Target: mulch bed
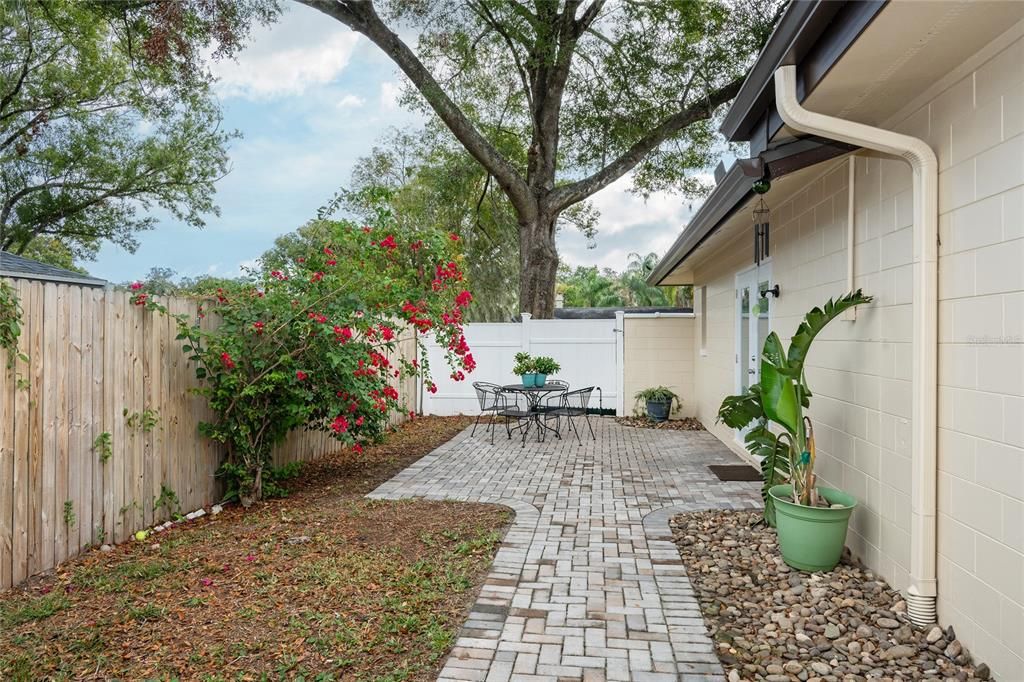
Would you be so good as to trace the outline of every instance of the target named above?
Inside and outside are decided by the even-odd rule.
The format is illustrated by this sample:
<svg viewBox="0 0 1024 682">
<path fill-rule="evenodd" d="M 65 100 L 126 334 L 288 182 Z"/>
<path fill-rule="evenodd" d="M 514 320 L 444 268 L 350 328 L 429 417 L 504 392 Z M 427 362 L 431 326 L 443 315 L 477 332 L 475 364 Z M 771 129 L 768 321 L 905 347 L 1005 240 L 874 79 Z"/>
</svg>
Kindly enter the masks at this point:
<svg viewBox="0 0 1024 682">
<path fill-rule="evenodd" d="M 696 591 L 702 611 L 730 682 L 765 680 L 772 682 L 883 679 L 987 680 L 991 676 L 987 664 L 975 665 L 953 630 L 935 626 L 920 630 L 909 622 L 903 597 L 879 576 L 846 558 L 830 573 L 807 574 L 791 569 L 781 561 L 775 531 L 757 523 L 762 512 L 713 511 L 681 514 L 672 519 L 673 537 Z"/>
<path fill-rule="evenodd" d="M 687 417 L 680 419 L 671 419 L 661 422 L 655 422 L 649 419 L 645 416 L 630 416 L 626 417 L 618 417 L 614 420 L 620 425 L 639 428 L 647 428 L 669 430 L 692 431 L 701 431 L 705 430 L 703 425 L 696 419 L 691 417 Z"/>
<path fill-rule="evenodd" d="M 367 492 L 459 432 L 470 422 L 469 418 L 428 418 L 409 423 L 361 455 L 345 452 L 308 465 L 291 485 L 288 498 L 261 502 L 246 512 L 235 506 L 139 542 L 127 543 L 108 553 L 93 551 L 58 568 L 57 572 L 0 595 L 0 679 L 200 679 L 433 680 L 476 593 L 511 518 L 509 510 L 493 505 L 420 501 L 385 502 L 364 499 Z"/>
</svg>

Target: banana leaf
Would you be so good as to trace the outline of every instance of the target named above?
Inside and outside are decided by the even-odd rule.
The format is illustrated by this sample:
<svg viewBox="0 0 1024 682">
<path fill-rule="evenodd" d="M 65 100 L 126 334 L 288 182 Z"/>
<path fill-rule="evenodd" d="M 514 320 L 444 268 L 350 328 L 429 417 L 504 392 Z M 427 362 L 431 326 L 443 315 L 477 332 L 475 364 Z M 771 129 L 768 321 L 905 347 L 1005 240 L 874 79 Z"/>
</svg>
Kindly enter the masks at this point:
<svg viewBox="0 0 1024 682">
<path fill-rule="evenodd" d="M 796 332 L 791 339 L 786 362 L 788 369 L 802 375 L 804 362 L 809 351 L 812 342 L 819 332 L 834 319 L 855 306 L 867 303 L 873 300 L 871 296 L 863 295 L 861 288 L 836 299 L 830 299 L 823 308 L 815 307 L 805 315 Z"/>
</svg>

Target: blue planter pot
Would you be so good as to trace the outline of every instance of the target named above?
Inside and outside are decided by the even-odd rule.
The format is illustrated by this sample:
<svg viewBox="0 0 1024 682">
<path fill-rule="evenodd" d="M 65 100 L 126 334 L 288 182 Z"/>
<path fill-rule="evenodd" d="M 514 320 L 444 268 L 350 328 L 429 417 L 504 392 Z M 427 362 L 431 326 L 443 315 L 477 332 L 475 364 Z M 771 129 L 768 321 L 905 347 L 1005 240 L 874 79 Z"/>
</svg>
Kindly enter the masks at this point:
<svg viewBox="0 0 1024 682">
<path fill-rule="evenodd" d="M 537 386 L 537 379 L 538 375 L 534 373 L 529 373 L 521 375 L 522 383 L 524 387 L 528 388 Z"/>
<path fill-rule="evenodd" d="M 535 387 L 543 387 L 545 384 L 547 376 L 546 374 L 539 373 L 534 375 L 535 377 Z"/>
<path fill-rule="evenodd" d="M 672 401 L 660 401 L 648 400 L 646 403 L 647 414 L 650 420 L 657 422 L 662 422 L 667 420 L 670 412 Z"/>
</svg>

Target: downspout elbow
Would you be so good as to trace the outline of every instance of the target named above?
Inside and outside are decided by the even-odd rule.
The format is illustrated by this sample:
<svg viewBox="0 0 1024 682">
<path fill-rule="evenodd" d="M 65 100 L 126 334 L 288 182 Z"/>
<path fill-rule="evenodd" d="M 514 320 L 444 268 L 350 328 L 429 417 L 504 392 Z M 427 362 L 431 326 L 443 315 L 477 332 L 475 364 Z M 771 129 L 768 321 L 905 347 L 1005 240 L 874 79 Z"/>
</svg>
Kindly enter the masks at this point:
<svg viewBox="0 0 1024 682">
<path fill-rule="evenodd" d="M 937 449 L 938 407 L 937 393 L 938 341 L 938 160 L 932 148 L 921 139 L 887 130 L 810 111 L 804 108 L 798 99 L 796 66 L 782 66 L 774 73 L 776 106 L 783 121 L 795 130 L 901 157 L 912 166 L 914 181 L 914 312 L 913 421 L 911 551 L 910 581 L 907 590 L 908 613 L 915 624 L 925 625 L 936 621 Z"/>
</svg>

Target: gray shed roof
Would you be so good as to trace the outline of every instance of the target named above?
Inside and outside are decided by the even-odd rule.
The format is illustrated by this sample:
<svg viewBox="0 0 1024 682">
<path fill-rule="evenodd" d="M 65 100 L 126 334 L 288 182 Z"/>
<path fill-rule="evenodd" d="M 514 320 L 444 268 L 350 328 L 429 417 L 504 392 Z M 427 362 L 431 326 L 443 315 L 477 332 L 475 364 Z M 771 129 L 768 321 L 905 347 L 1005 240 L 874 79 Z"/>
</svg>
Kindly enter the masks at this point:
<svg viewBox="0 0 1024 682">
<path fill-rule="evenodd" d="M 103 287 L 109 283 L 105 280 L 96 278 L 76 272 L 43 263 L 27 258 L 6 252 L 0 251 L 0 277 L 19 278 L 96 287 Z"/>
</svg>

